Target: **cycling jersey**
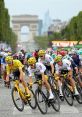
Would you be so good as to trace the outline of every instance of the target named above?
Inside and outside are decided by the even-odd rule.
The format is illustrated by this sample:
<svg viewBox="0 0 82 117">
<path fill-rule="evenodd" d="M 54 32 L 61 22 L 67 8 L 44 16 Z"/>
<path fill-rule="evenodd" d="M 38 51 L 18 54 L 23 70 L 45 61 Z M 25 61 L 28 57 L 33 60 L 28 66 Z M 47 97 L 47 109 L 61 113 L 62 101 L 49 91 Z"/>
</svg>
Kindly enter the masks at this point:
<svg viewBox="0 0 82 117">
<path fill-rule="evenodd" d="M 53 58 L 48 54 L 45 54 L 45 57 L 43 61 L 40 57 L 38 60 L 38 62 L 40 62 L 44 64 L 44 65 L 51 66 L 49 65 L 54 63 L 54 62 Z"/>
<path fill-rule="evenodd" d="M 42 63 L 37 62 L 35 65 L 35 68 L 33 70 L 29 65 L 28 70 L 28 72 L 29 76 L 33 76 L 35 74 L 40 75 L 40 74 L 45 72 L 46 68 Z"/>
<path fill-rule="evenodd" d="M 72 69 L 71 66 L 71 62 L 69 60 L 65 59 L 63 61 L 62 59 L 62 64 L 63 62 L 62 66 L 61 66 L 57 64 L 55 66 L 55 70 L 58 75 L 62 69 L 67 69 L 68 71 Z"/>
<path fill-rule="evenodd" d="M 75 64 L 79 67 L 80 66 L 80 62 L 79 55 L 73 55 L 72 58 Z"/>
<path fill-rule="evenodd" d="M 51 55 L 54 60 L 57 55 L 55 54 L 53 54 Z"/>
<path fill-rule="evenodd" d="M 73 61 L 72 57 L 68 56 L 70 55 L 66 55 L 61 59 L 66 59 L 72 61 Z"/>
<path fill-rule="evenodd" d="M 6 68 L 7 75 L 11 73 L 12 72 L 13 72 L 21 67 L 22 68 L 25 66 L 18 60 L 13 60 L 13 62 L 11 66 L 10 67 L 7 63 Z"/>
<path fill-rule="evenodd" d="M 26 53 L 25 55 L 25 59 L 27 59 L 28 60 L 31 56 L 32 58 L 32 53 Z"/>
<path fill-rule="evenodd" d="M 70 61 L 71 62 L 71 66 L 73 69 L 74 71 L 75 67 L 77 67 L 77 66 L 72 58 L 73 57 L 71 57 L 68 55 L 67 55 L 63 57 L 62 60 L 66 59 Z"/>
</svg>

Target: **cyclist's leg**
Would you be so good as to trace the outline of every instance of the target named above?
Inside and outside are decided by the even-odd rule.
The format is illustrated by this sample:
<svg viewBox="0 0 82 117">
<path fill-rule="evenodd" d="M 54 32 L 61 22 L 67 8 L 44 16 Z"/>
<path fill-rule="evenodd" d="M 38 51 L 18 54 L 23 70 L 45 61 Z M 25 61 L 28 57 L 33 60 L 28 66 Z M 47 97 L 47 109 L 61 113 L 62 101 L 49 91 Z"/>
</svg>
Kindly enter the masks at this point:
<svg viewBox="0 0 82 117">
<path fill-rule="evenodd" d="M 20 74 L 19 70 L 15 70 L 17 71 L 13 72 L 14 76 L 15 77 L 19 78 L 17 79 L 21 81 L 21 83 L 23 86 L 25 90 L 28 95 L 30 94 L 30 92 L 28 88 L 24 78 L 25 76 L 24 72 L 22 70 L 23 74 L 22 72 L 22 78 L 20 79 Z"/>
<path fill-rule="evenodd" d="M 50 94 L 49 99 L 53 99 L 54 97 L 54 96 L 51 89 L 50 84 L 49 84 L 47 79 L 46 79 L 45 75 L 41 77 L 44 77 L 43 83 L 44 82 L 47 89 L 48 89 L 49 93 Z"/>
<path fill-rule="evenodd" d="M 56 73 L 54 75 L 55 79 L 57 82 L 57 83 L 59 90 L 60 97 L 64 96 L 63 95 L 62 88 L 62 82 L 60 78 L 60 75 Z"/>
<path fill-rule="evenodd" d="M 72 71 L 69 71 L 68 73 L 68 77 L 67 77 L 70 82 L 71 85 L 75 93 L 75 95 L 78 95 L 79 94 L 76 87 L 74 79 L 72 77 Z"/>
<path fill-rule="evenodd" d="M 80 66 L 79 69 L 80 77 L 78 79 L 80 85 L 82 88 L 82 66 Z"/>
<path fill-rule="evenodd" d="M 7 76 L 6 71 L 4 74 L 6 79 L 4 83 L 5 83 L 5 86 L 9 88 L 10 87 L 10 83 L 9 76 Z"/>
<path fill-rule="evenodd" d="M 23 76 L 21 80 L 22 84 L 25 89 L 25 93 L 26 92 L 29 97 L 30 95 L 30 91 L 28 87 L 27 88 L 27 83 L 25 81 L 24 76 L 25 78 L 25 73 L 23 71 Z"/>
</svg>

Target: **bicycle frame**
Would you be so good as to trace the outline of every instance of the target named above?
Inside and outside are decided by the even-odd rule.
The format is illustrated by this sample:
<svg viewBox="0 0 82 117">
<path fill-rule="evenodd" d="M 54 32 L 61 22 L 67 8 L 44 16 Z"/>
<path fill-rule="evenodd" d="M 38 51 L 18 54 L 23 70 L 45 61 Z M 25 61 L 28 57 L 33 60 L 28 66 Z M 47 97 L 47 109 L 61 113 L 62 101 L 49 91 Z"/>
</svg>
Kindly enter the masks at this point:
<svg viewBox="0 0 82 117">
<path fill-rule="evenodd" d="M 48 106 L 50 106 L 50 100 L 48 98 L 41 89 L 42 87 L 42 81 L 40 80 L 38 80 L 34 82 L 34 84 L 38 84 L 38 87 L 37 88 L 42 94 L 45 98 L 45 100 Z M 45 85 L 44 84 L 44 86 L 45 86 Z"/>
<path fill-rule="evenodd" d="M 62 80 L 63 78 L 63 82 L 66 86 L 67 84 L 67 86 L 71 91 L 73 94 L 73 89 L 71 85 L 68 83 L 67 74 L 62 74 L 64 75 L 61 75 Z"/>
<path fill-rule="evenodd" d="M 17 80 L 14 81 L 14 86 L 17 90 L 19 94 L 24 101 L 28 101 L 27 100 L 25 95 L 19 86 L 19 81 Z"/>
</svg>

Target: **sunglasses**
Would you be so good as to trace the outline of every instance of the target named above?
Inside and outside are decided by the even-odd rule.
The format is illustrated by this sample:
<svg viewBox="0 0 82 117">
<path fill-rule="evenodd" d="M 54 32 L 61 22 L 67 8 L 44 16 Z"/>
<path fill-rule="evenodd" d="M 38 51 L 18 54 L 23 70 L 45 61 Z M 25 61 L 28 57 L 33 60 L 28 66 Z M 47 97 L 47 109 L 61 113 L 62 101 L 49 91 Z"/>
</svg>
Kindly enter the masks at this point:
<svg viewBox="0 0 82 117">
<path fill-rule="evenodd" d="M 56 62 L 60 64 L 61 62 L 62 64 L 62 61 L 58 61 L 60 62 Z"/>
<path fill-rule="evenodd" d="M 33 66 L 33 64 L 30 64 L 30 66 Z"/>
<path fill-rule="evenodd" d="M 7 64 L 12 64 L 12 62 L 7 62 Z"/>
<path fill-rule="evenodd" d="M 42 57 L 44 56 L 39 56 Z"/>
</svg>

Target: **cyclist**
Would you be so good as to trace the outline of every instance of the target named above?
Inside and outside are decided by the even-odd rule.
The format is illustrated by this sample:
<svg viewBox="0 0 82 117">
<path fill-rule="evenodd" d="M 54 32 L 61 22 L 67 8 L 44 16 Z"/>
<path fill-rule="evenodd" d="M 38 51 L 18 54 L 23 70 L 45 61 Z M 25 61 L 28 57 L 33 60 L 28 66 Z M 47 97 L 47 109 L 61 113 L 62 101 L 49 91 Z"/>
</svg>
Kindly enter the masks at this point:
<svg viewBox="0 0 82 117">
<path fill-rule="evenodd" d="M 33 55 L 36 59 L 37 62 L 38 60 L 38 51 L 40 50 L 37 50 L 39 49 L 35 50 Z"/>
<path fill-rule="evenodd" d="M 0 52 L 0 80 L 1 78 L 2 73 L 1 75 L 2 71 L 1 73 L 2 69 L 2 56 Z"/>
<path fill-rule="evenodd" d="M 72 87 L 76 96 L 77 95 L 79 94 L 76 87 L 74 79 L 72 77 L 72 73 L 71 62 L 69 60 L 65 59 L 63 59 L 63 61 L 61 56 L 57 56 L 55 59 L 56 64 L 55 67 L 56 73 L 55 71 L 56 74 L 59 78 L 60 79 L 58 83 L 60 93 L 61 93 L 60 95 L 62 95 L 62 89 L 62 85 L 60 75 L 61 75 L 61 71 L 64 70 L 67 72 L 67 79 L 69 80 Z"/>
<path fill-rule="evenodd" d="M 28 60 L 31 56 L 32 58 L 32 53 L 31 52 L 27 52 L 25 55 L 24 65 L 25 63 L 26 65 Z"/>
<path fill-rule="evenodd" d="M 18 59 L 23 65 L 24 61 L 24 54 L 23 56 L 22 52 L 18 52 Z"/>
<path fill-rule="evenodd" d="M 3 50 L 1 53 L 2 57 L 1 64 L 1 71 L 3 78 L 4 82 L 4 86 L 6 86 L 5 77 L 5 68 L 6 64 L 5 59 L 7 55 L 8 57 L 8 53 L 4 52 Z"/>
<path fill-rule="evenodd" d="M 45 71 L 46 73 L 46 67 L 41 63 L 40 62 L 36 62 L 36 61 L 35 57 L 32 57 L 28 59 L 28 63 L 29 67 L 28 68 L 29 80 L 29 84 L 32 84 L 32 77 L 34 73 L 35 78 L 39 78 L 42 79 L 42 82 L 45 83 L 46 88 L 48 89 L 49 93 L 50 94 L 49 99 L 53 99 L 54 98 L 53 94 L 51 90 L 51 88 L 47 80 L 45 75 L 46 75 Z"/>
<path fill-rule="evenodd" d="M 81 61 L 78 54 L 74 51 L 72 54 L 72 58 L 74 62 L 77 66 L 78 70 L 78 73 L 80 73 L 80 78 L 78 78 L 79 83 L 82 88 L 82 79 L 81 81 L 82 77 L 81 72 L 82 72 L 82 68 Z"/>
<path fill-rule="evenodd" d="M 24 65 L 18 60 L 13 60 L 13 57 L 11 56 L 7 56 L 5 59 L 7 64 L 6 67 L 6 75 L 7 73 L 6 78 L 6 82 L 9 83 L 9 76 L 12 72 L 14 76 L 19 78 L 17 79 L 20 80 L 25 89 L 26 93 L 27 93 L 27 97 L 30 97 L 30 92 L 28 88 L 24 79 Z"/>
<path fill-rule="evenodd" d="M 47 70 L 51 71 L 52 75 L 54 75 L 54 61 L 52 57 L 48 54 L 46 54 L 44 50 L 39 50 L 38 54 L 39 56 L 38 62 L 40 62 L 44 64 L 46 66 Z"/>
</svg>

